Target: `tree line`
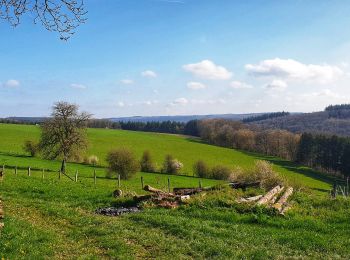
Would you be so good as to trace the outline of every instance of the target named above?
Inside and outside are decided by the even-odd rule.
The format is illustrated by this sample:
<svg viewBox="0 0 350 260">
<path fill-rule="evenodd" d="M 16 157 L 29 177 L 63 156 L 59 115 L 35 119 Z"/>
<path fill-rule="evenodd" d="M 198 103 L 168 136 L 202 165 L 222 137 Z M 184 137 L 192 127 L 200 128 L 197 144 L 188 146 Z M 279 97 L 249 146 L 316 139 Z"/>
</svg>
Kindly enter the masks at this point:
<svg viewBox="0 0 350 260">
<path fill-rule="evenodd" d="M 220 119 L 212 119 L 198 122 L 198 129 L 201 139 L 211 144 L 274 156 L 303 164 L 330 174 L 340 174 L 344 176 L 350 176 L 350 138 L 333 135 L 305 133 L 301 134 L 297 134 L 284 130 L 269 129 L 267 130 L 256 126 L 246 125 L 240 122 Z"/>
<path fill-rule="evenodd" d="M 243 119 L 242 121 L 245 123 L 256 122 L 256 121 L 260 121 L 268 119 L 280 117 L 285 116 L 291 115 L 289 114 L 291 113 L 282 111 L 283 112 L 279 112 L 267 113 L 261 115 L 248 117 Z"/>
</svg>

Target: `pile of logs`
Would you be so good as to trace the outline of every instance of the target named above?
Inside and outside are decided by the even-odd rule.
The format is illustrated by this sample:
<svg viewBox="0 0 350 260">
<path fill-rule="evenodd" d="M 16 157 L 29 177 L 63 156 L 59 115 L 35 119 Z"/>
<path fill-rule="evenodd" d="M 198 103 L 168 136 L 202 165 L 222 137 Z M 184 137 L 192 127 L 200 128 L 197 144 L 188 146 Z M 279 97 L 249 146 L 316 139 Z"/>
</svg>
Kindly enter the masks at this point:
<svg viewBox="0 0 350 260">
<path fill-rule="evenodd" d="M 265 205 L 273 208 L 277 210 L 280 214 L 284 215 L 287 210 L 290 209 L 290 205 L 288 203 L 288 199 L 293 193 L 293 188 L 291 187 L 286 188 L 286 189 L 282 186 L 278 185 L 269 191 L 264 195 L 260 195 L 252 197 L 246 198 L 242 198 L 237 201 L 240 203 L 246 203 L 253 202 L 257 205 Z M 284 193 L 281 192 L 285 189 Z"/>
<path fill-rule="evenodd" d="M 160 207 L 167 208 L 176 208 L 182 203 L 186 202 L 190 197 L 190 195 L 195 194 L 204 190 L 204 188 L 196 188 L 192 189 L 188 188 L 175 188 L 173 193 L 167 192 L 154 188 L 149 185 L 144 186 L 144 190 L 149 192 L 152 194 L 137 196 L 134 197 L 135 202 L 139 203 L 144 202 L 149 202 L 154 204 Z"/>
</svg>

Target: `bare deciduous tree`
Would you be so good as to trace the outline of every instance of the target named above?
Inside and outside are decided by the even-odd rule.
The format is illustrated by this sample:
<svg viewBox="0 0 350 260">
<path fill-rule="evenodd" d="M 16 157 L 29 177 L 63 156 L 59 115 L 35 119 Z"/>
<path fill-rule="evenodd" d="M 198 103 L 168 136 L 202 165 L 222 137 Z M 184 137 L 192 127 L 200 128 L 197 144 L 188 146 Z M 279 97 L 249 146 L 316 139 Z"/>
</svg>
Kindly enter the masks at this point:
<svg viewBox="0 0 350 260">
<path fill-rule="evenodd" d="M 65 173 L 67 160 L 83 150 L 87 148 L 86 126 L 89 119 L 90 115 L 86 113 L 79 113 L 77 105 L 64 102 L 57 102 L 53 107 L 51 118 L 42 125 L 42 131 L 40 143 L 41 150 L 45 158 L 50 159 L 62 158 L 61 172 Z"/>
<path fill-rule="evenodd" d="M 28 14 L 32 16 L 35 24 L 40 23 L 48 30 L 58 32 L 62 40 L 66 40 L 70 38 L 70 36 L 74 34 L 75 30 L 78 26 L 86 21 L 86 13 L 83 0 L 0 0 L 0 18 L 8 21 L 13 26 L 19 25 L 21 19 L 24 14 Z"/>
</svg>

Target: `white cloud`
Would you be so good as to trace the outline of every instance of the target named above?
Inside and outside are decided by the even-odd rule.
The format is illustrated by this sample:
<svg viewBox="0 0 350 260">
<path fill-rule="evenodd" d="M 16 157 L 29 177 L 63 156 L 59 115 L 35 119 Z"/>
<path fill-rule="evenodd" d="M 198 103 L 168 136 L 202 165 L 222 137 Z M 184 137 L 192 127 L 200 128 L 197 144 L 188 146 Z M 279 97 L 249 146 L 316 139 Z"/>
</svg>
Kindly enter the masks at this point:
<svg viewBox="0 0 350 260">
<path fill-rule="evenodd" d="M 230 83 L 230 87 L 236 89 L 250 89 L 254 87 L 244 82 L 237 81 L 233 81 Z"/>
<path fill-rule="evenodd" d="M 286 89 L 287 88 L 287 84 L 286 82 L 282 80 L 274 79 L 272 82 L 266 85 L 265 86 L 266 89 L 271 90 L 275 90 L 282 91 Z"/>
<path fill-rule="evenodd" d="M 121 82 L 120 83 L 124 84 L 125 85 L 130 85 L 134 83 L 134 81 L 130 79 L 123 79 L 119 81 Z"/>
<path fill-rule="evenodd" d="M 169 104 L 173 106 L 176 105 L 187 105 L 189 102 L 187 99 L 182 97 L 183 98 L 178 98 L 174 100 L 174 101 Z"/>
<path fill-rule="evenodd" d="M 200 78 L 214 80 L 227 80 L 231 78 L 232 76 L 232 72 L 228 71 L 225 67 L 217 65 L 211 61 L 209 60 L 204 60 L 200 62 L 192 64 L 183 65 L 183 69 L 191 73 L 195 76 Z"/>
<path fill-rule="evenodd" d="M 86 89 L 86 86 L 82 84 L 73 83 L 70 85 L 72 88 L 79 89 Z"/>
<path fill-rule="evenodd" d="M 222 104 L 226 104 L 226 101 L 223 99 L 191 99 L 191 101 L 190 102 L 195 105 L 211 105 Z"/>
<path fill-rule="evenodd" d="M 20 86 L 20 82 L 19 81 L 14 79 L 9 79 L 11 80 L 8 80 L 2 85 L 9 88 L 13 88 L 18 87 Z"/>
<path fill-rule="evenodd" d="M 151 101 L 153 100 L 148 100 L 141 103 L 141 104 L 149 106 L 153 105 L 158 104 L 158 101 L 156 100 Z"/>
<path fill-rule="evenodd" d="M 146 71 L 141 72 L 141 74 L 143 77 L 152 78 L 156 78 L 158 76 L 156 72 L 150 70 L 146 70 Z"/>
<path fill-rule="evenodd" d="M 120 101 L 120 102 L 117 103 L 117 106 L 120 107 L 125 107 L 125 103 Z"/>
<path fill-rule="evenodd" d="M 207 87 L 203 84 L 199 82 L 188 82 L 187 85 L 188 88 L 194 90 L 198 90 L 206 88 Z"/>
<path fill-rule="evenodd" d="M 342 96 L 337 93 L 334 92 L 329 89 L 324 89 L 317 92 L 308 93 L 303 95 L 302 96 L 306 98 L 318 97 L 322 97 L 333 98 L 337 99 L 344 98 Z"/>
<path fill-rule="evenodd" d="M 323 84 L 333 82 L 345 73 L 338 67 L 325 64 L 321 65 L 308 64 L 304 64 L 295 60 L 291 59 L 284 59 L 276 58 L 274 59 L 264 60 L 257 64 L 249 64 L 245 65 L 246 70 L 252 75 L 259 77 L 260 76 L 274 77 L 287 80 L 291 80 L 306 81 L 315 82 Z"/>
</svg>

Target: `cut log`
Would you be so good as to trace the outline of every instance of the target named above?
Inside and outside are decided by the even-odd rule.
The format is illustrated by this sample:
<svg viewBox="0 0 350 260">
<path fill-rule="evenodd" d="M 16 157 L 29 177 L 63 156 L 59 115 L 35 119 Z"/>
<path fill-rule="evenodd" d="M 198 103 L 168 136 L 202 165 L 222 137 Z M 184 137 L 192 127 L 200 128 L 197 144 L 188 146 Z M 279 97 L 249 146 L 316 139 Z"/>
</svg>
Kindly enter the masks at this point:
<svg viewBox="0 0 350 260">
<path fill-rule="evenodd" d="M 272 206 L 276 209 L 281 212 L 283 207 L 287 202 L 288 198 L 292 195 L 293 191 L 293 188 L 291 187 L 289 187 L 280 198 L 280 199 Z"/>
<path fill-rule="evenodd" d="M 180 200 L 181 202 L 185 202 L 189 200 L 190 198 L 190 196 L 188 195 L 183 195 L 185 196 L 180 196 Z"/>
<path fill-rule="evenodd" d="M 165 192 L 162 190 L 154 188 L 149 185 L 145 185 L 144 190 L 152 193 L 165 194 L 173 195 L 173 194 L 166 192 Z"/>
<path fill-rule="evenodd" d="M 257 195 L 257 196 L 245 198 L 241 198 L 236 201 L 240 203 L 243 202 L 254 202 L 260 199 L 263 195 Z"/>
<path fill-rule="evenodd" d="M 283 189 L 284 188 L 279 185 L 278 185 L 272 189 L 268 192 L 262 197 L 257 201 L 257 205 L 264 205 L 268 203 L 269 203 L 269 202 L 272 198 L 280 193 Z"/>
</svg>

